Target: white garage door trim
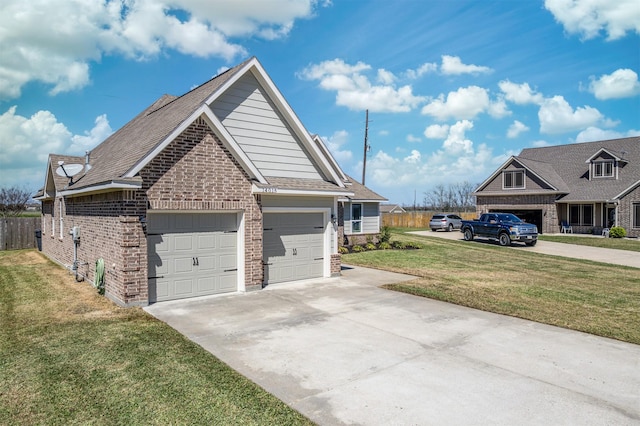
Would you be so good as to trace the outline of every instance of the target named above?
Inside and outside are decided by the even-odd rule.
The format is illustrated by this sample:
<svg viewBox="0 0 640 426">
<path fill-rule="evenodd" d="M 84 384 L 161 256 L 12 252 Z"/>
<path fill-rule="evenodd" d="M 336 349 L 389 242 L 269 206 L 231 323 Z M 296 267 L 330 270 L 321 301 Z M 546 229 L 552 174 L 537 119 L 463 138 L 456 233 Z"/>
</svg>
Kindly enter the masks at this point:
<svg viewBox="0 0 640 426">
<path fill-rule="evenodd" d="M 324 257 L 323 264 L 323 277 L 331 277 L 331 234 L 333 230 L 333 227 L 329 220 L 331 213 L 331 208 L 319 208 L 315 207 L 305 208 L 292 208 L 270 207 L 262 207 L 263 214 L 274 213 L 323 213 L 323 223 L 325 227 L 323 238 L 324 245 L 323 250 Z"/>
<path fill-rule="evenodd" d="M 246 291 L 245 282 L 245 249 L 244 245 L 245 239 L 245 220 L 243 211 L 235 210 L 209 210 L 205 211 L 183 210 L 163 210 L 161 211 L 147 212 L 147 223 L 153 223 L 153 214 L 160 214 L 235 214 L 236 218 L 236 269 L 237 267 L 236 276 L 235 291 L 242 292 Z M 154 233 L 156 230 L 150 229 L 146 232 Z M 149 290 L 151 290 L 151 279 L 149 279 Z M 149 256 L 150 246 L 147 249 L 147 256 Z M 149 277 L 150 270 L 146 275 Z M 152 302 L 150 293 L 150 302 Z"/>
</svg>

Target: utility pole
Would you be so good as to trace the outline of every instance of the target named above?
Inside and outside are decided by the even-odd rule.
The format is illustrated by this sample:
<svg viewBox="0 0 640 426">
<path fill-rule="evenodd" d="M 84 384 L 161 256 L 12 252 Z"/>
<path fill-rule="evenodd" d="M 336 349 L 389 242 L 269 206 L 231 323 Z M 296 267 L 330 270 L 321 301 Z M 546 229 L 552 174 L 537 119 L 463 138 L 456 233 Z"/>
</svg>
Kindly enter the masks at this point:
<svg viewBox="0 0 640 426">
<path fill-rule="evenodd" d="M 367 153 L 370 147 L 369 148 L 368 141 L 368 126 L 369 122 L 368 115 L 368 108 L 366 111 L 366 123 L 365 127 L 364 144 L 363 165 L 362 178 L 362 185 L 365 185 L 366 169 L 366 165 Z"/>
</svg>

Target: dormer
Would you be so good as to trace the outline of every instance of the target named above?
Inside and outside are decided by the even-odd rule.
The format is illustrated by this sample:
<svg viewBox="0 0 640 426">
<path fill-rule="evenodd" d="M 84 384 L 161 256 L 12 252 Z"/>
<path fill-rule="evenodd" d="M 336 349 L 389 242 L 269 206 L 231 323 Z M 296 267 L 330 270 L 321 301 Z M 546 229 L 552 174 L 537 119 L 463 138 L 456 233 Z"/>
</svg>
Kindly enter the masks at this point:
<svg viewBox="0 0 640 426">
<path fill-rule="evenodd" d="M 624 158 L 625 153 L 617 153 L 613 151 L 602 148 L 588 159 L 586 161 L 589 167 L 589 180 L 604 179 L 618 179 L 619 169 L 624 166 L 627 162 Z"/>
</svg>

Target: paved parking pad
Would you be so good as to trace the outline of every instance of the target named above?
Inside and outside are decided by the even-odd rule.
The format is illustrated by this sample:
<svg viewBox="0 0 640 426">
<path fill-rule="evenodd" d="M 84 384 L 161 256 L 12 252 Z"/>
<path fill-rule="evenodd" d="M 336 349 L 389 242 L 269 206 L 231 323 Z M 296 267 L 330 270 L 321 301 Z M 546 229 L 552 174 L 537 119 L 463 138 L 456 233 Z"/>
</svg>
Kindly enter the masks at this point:
<svg viewBox="0 0 640 426">
<path fill-rule="evenodd" d="M 409 280 L 413 277 L 357 267 L 345 270 L 342 277 L 274 285 L 258 292 L 159 303 L 145 308 L 148 312 L 175 328 L 238 371 L 314 421 L 322 425 L 353 424 L 373 425 L 486 424 L 502 425 L 529 424 L 631 425 L 640 423 L 640 346 L 377 288 L 381 284 Z"/>
</svg>

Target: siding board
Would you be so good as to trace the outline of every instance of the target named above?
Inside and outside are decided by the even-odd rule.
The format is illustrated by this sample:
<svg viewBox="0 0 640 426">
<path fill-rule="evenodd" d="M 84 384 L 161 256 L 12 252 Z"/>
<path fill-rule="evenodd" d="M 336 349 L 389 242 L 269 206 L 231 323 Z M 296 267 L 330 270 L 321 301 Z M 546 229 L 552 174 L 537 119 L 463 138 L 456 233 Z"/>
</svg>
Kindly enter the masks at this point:
<svg viewBox="0 0 640 426">
<path fill-rule="evenodd" d="M 247 75 L 242 78 L 221 97 L 211 105 L 211 109 L 239 145 L 264 176 L 269 177 L 282 177 L 316 179 L 323 179 L 316 166 L 312 162 L 302 144 L 279 114 L 262 89 L 257 80 L 252 75 Z"/>
</svg>

